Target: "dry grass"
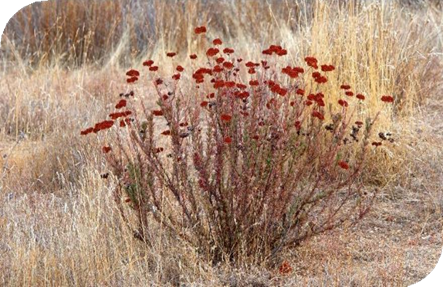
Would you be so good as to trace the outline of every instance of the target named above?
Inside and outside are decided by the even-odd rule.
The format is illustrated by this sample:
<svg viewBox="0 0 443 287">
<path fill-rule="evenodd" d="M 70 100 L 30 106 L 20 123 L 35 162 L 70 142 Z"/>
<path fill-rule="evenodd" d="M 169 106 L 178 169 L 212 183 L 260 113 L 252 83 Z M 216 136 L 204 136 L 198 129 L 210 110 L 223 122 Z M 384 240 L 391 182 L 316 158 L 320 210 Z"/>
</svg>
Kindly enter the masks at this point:
<svg viewBox="0 0 443 287">
<path fill-rule="evenodd" d="M 40 4 L 28 8 L 12 20 L 2 38 L 2 63 L 4 68 L 0 80 L 0 184 L 0 284 L 11 286 L 72 285 L 129 286 L 177 284 L 182 281 L 185 285 L 278 286 L 282 285 L 339 286 L 403 286 L 418 281 L 431 271 L 440 255 L 443 206 L 443 176 L 440 168 L 443 164 L 442 47 L 443 11 L 435 4 L 416 4 L 409 6 L 394 4 L 377 5 L 374 1 L 346 2 L 337 9 L 337 1 L 270 1 L 269 5 L 264 1 L 187 1 L 185 5 L 175 1 L 123 1 L 95 1 L 86 8 L 85 1 L 60 1 Z M 102 180 L 100 174 L 107 171 L 96 142 L 78 138 L 79 131 L 105 116 L 120 92 L 128 90 L 121 73 L 128 64 L 139 65 L 139 59 L 148 57 L 165 63 L 164 51 L 177 50 L 182 60 L 201 45 L 192 35 L 192 28 L 203 23 L 210 27 L 210 36 L 222 36 L 231 45 L 253 60 L 259 59 L 262 46 L 279 43 L 289 50 L 293 64 L 305 54 L 315 54 L 323 61 L 336 64 L 343 72 L 333 82 L 347 82 L 370 97 L 367 105 L 370 113 L 382 108 L 377 101 L 379 94 L 393 94 L 398 100 L 394 111 L 385 110 L 380 128 L 392 131 L 398 140 L 394 146 L 383 147 L 382 152 L 373 155 L 367 174 L 367 188 L 380 188 L 381 192 L 373 211 L 359 226 L 323 235 L 303 244 L 298 250 L 287 250 L 287 259 L 295 270 L 289 276 L 282 276 L 276 271 L 253 266 L 235 270 L 227 266 L 213 267 L 202 261 L 185 245 L 170 245 L 171 238 L 159 229 L 155 246 L 147 249 L 130 236 L 113 205 L 110 194 L 114 179 Z M 154 104 L 149 89 L 139 86 L 136 91 Z M 330 94 L 329 99 L 336 102 L 338 95 Z M 51 19 L 57 9 L 59 20 Z M 84 20 L 86 28 L 77 29 Z"/>
</svg>

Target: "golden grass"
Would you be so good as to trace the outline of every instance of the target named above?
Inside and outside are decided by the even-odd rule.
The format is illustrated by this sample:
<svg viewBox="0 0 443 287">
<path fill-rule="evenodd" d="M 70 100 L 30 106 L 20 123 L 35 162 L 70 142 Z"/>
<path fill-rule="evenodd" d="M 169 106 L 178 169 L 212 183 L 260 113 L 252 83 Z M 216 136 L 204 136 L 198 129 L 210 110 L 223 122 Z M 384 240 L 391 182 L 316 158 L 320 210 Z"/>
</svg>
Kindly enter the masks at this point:
<svg viewBox="0 0 443 287">
<path fill-rule="evenodd" d="M 400 2 L 379 4 L 374 1 L 260 1 L 188 1 L 184 2 L 152 0 L 145 3 L 123 1 L 77 1 L 66 0 L 32 5 L 14 17 L 2 38 L 2 61 L 4 69 L 0 79 L 0 209 L 0 285 L 58 286 L 71 285 L 173 285 L 179 282 L 218 286 L 255 284 L 272 285 L 404 285 L 416 282 L 432 270 L 441 251 L 441 215 L 443 210 L 442 175 L 439 168 L 443 163 L 442 104 L 442 9 L 435 4 L 404 6 Z M 204 44 L 194 37 L 192 28 L 200 24 L 208 25 L 210 39 L 218 37 L 252 60 L 259 60 L 262 47 L 276 43 L 288 48 L 290 64 L 299 64 L 306 54 L 316 55 L 321 62 L 330 62 L 339 67 L 326 90 L 329 101 L 334 102 L 340 97 L 331 85 L 347 82 L 356 90 L 369 96 L 359 116 L 374 115 L 376 111 L 383 110 L 378 129 L 393 132 L 397 142 L 371 155 L 366 188 L 378 187 L 382 191 L 373 212 L 360 227 L 322 236 L 296 250 L 288 250 L 288 259 L 295 270 L 290 276 L 281 276 L 275 271 L 255 267 L 233 270 L 227 266 L 212 267 L 198 260 L 194 252 L 184 245 L 175 246 L 162 229 L 155 235 L 158 243 L 152 248 L 146 248 L 133 239 L 114 208 L 110 194 L 114 181 L 99 179 L 106 167 L 98 152 L 98 143 L 78 137 L 80 130 L 105 116 L 120 92 L 127 90 L 123 75 L 127 65 L 140 66 L 140 59 L 152 58 L 160 63 L 166 63 L 165 51 L 179 51 L 178 58 L 188 64 L 187 56 Z M 393 110 L 380 103 L 379 96 L 392 93 L 399 101 Z M 155 98 L 145 86 L 140 85 L 135 92 L 154 104 Z"/>
</svg>

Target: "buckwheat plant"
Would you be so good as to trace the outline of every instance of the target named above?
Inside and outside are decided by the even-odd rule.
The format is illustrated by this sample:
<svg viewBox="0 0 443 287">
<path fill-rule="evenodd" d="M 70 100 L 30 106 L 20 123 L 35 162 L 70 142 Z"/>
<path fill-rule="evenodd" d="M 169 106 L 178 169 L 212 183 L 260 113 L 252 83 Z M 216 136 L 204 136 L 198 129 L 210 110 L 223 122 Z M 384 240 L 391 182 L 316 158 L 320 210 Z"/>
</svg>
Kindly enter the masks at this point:
<svg viewBox="0 0 443 287">
<path fill-rule="evenodd" d="M 288 51 L 275 44 L 262 51 L 263 59 L 259 62 L 246 61 L 236 56 L 233 48 L 223 47 L 222 39 L 214 39 L 208 49 L 204 53 L 188 55 L 191 63 L 202 57 L 207 64 L 203 67 L 174 65 L 176 72 L 171 78 L 160 78 L 154 60 L 147 60 L 143 64 L 157 97 L 157 108 L 148 108 L 142 101 L 134 102 L 135 92 L 123 93 L 108 119 L 82 131 L 82 135 L 106 132 L 116 134 L 101 148 L 117 181 L 113 196 L 119 211 L 137 238 L 148 244 L 152 244 L 159 227 L 194 247 L 201 255 L 215 263 L 226 261 L 236 264 L 244 262 L 265 263 L 276 262 L 284 249 L 296 246 L 312 236 L 340 226 L 353 224 L 367 214 L 376 193 L 363 190 L 359 175 L 365 165 L 365 157 L 370 149 L 376 149 L 382 142 L 374 142 L 370 146 L 371 129 L 378 116 L 356 120 L 356 111 L 366 95 L 354 93 L 348 84 L 335 88 L 343 97 L 332 104 L 321 91 L 328 82 L 328 74 L 340 72 L 332 64 L 320 64 L 315 57 L 307 56 L 302 67 L 286 65 L 285 60 Z M 139 71 L 132 69 L 127 72 L 128 90 L 141 79 Z M 205 37 L 206 26 L 195 28 L 196 37 Z M 391 104 L 395 99 L 390 96 L 383 96 L 381 100 Z M 177 53 L 171 52 L 166 54 L 173 61 Z"/>
</svg>

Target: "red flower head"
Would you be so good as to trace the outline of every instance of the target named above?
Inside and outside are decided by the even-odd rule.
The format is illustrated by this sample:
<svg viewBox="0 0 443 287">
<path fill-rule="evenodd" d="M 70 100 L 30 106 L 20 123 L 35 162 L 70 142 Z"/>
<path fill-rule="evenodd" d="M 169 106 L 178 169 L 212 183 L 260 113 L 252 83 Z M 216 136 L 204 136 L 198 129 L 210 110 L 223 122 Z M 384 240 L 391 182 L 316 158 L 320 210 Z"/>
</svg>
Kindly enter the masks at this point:
<svg viewBox="0 0 443 287">
<path fill-rule="evenodd" d="M 200 104 L 201 107 L 205 107 L 208 106 L 208 101 L 202 101 Z"/>
<path fill-rule="evenodd" d="M 178 74 L 174 74 L 172 77 L 173 80 L 179 80 L 181 76 L 180 76 L 179 72 Z"/>
<path fill-rule="evenodd" d="M 377 147 L 382 145 L 382 142 L 372 142 L 372 146 L 373 146 Z"/>
<path fill-rule="evenodd" d="M 216 59 L 216 62 L 219 64 L 223 63 L 225 60 L 223 57 L 220 57 Z"/>
<path fill-rule="evenodd" d="M 158 66 L 151 66 L 149 69 L 149 71 L 158 71 Z"/>
<path fill-rule="evenodd" d="M 234 49 L 230 48 L 225 48 L 224 50 L 223 48 L 223 53 L 227 54 L 231 54 L 234 53 Z"/>
<path fill-rule="evenodd" d="M 136 70 L 132 69 L 128 71 L 127 71 L 126 75 L 130 77 L 139 77 L 140 75 L 140 73 Z"/>
<path fill-rule="evenodd" d="M 81 130 L 81 135 L 86 135 L 93 132 L 94 128 L 91 127 L 86 129 L 82 131 Z"/>
<path fill-rule="evenodd" d="M 321 69 L 323 72 L 327 72 L 335 70 L 335 67 L 332 65 L 321 65 Z"/>
<path fill-rule="evenodd" d="M 348 107 L 348 102 L 345 100 L 340 99 L 338 102 L 341 106 L 346 107 Z"/>
<path fill-rule="evenodd" d="M 153 110 L 152 113 L 154 116 L 163 116 L 163 111 L 161 110 Z"/>
<path fill-rule="evenodd" d="M 249 83 L 250 86 L 258 86 L 259 84 L 260 83 L 256 80 L 250 80 Z"/>
<path fill-rule="evenodd" d="M 222 40 L 218 38 L 216 39 L 214 39 L 213 42 L 214 45 L 222 45 Z"/>
<path fill-rule="evenodd" d="M 123 99 L 119 101 L 115 107 L 116 109 L 120 109 L 121 108 L 126 107 L 127 101 L 124 99 Z"/>
<path fill-rule="evenodd" d="M 381 97 L 381 100 L 384 102 L 388 103 L 392 103 L 394 102 L 394 98 L 391 96 L 385 95 Z"/>
<path fill-rule="evenodd" d="M 218 73 L 222 72 L 223 71 L 223 67 L 219 66 L 221 65 L 217 65 L 213 68 L 213 72 Z"/>
<path fill-rule="evenodd" d="M 361 94 L 357 94 L 356 97 L 358 99 L 363 101 L 364 99 L 365 101 L 365 96 Z"/>
<path fill-rule="evenodd" d="M 197 55 L 195 54 L 191 54 L 190 57 L 190 59 L 194 60 L 197 59 Z"/>
<path fill-rule="evenodd" d="M 313 111 L 312 114 L 312 116 L 318 118 L 320 120 L 324 120 L 324 115 L 321 113 L 317 111 Z"/>
<path fill-rule="evenodd" d="M 165 55 L 167 55 L 167 57 L 171 57 L 171 58 L 177 55 L 176 54 L 175 52 L 169 52 Z"/>
<path fill-rule="evenodd" d="M 349 90 L 351 88 L 350 85 L 344 84 L 343 83 L 340 87 L 340 89 L 347 90 Z"/>
<path fill-rule="evenodd" d="M 155 62 L 152 60 L 148 60 L 144 62 L 143 61 L 143 66 L 149 66 L 147 67 L 153 66 L 151 65 Z"/>
<path fill-rule="evenodd" d="M 209 48 L 206 53 L 206 54 L 208 57 L 212 57 L 219 53 L 219 49 L 215 48 Z"/>
<path fill-rule="evenodd" d="M 103 146 L 102 149 L 103 153 L 108 153 L 113 149 L 111 147 L 107 146 Z"/>
<path fill-rule="evenodd" d="M 356 121 L 355 123 L 359 128 L 363 126 L 363 122 L 361 121 Z"/>
<path fill-rule="evenodd" d="M 105 121 L 95 124 L 93 131 L 95 133 L 101 130 L 103 130 L 108 129 L 112 127 L 114 123 L 114 121 L 110 120 L 109 121 Z"/>
<path fill-rule="evenodd" d="M 133 83 L 137 81 L 138 79 L 138 77 L 132 77 L 127 79 L 127 83 Z"/>
<path fill-rule="evenodd" d="M 354 94 L 352 91 L 347 91 L 344 93 L 348 96 L 352 97 Z"/>
<path fill-rule="evenodd" d="M 195 34 L 199 34 L 206 33 L 207 31 L 206 27 L 204 26 L 199 26 L 201 27 L 196 27 L 194 30 Z"/>
<path fill-rule="evenodd" d="M 231 115 L 226 114 L 222 114 L 221 116 L 221 120 L 228 122 L 231 121 L 232 117 Z"/>
<path fill-rule="evenodd" d="M 161 134 L 166 136 L 171 135 L 171 131 L 170 130 L 166 130 L 161 133 Z"/>
<path fill-rule="evenodd" d="M 319 83 L 320 84 L 325 83 L 327 82 L 327 78 L 323 76 L 321 76 L 316 78 L 315 77 L 315 82 Z"/>
<path fill-rule="evenodd" d="M 318 69 L 318 60 L 314 57 L 306 57 L 305 60 L 308 66 L 315 68 L 313 69 Z"/>
<path fill-rule="evenodd" d="M 177 71 L 179 72 L 183 72 L 184 70 L 184 68 L 180 65 L 179 64 L 176 68 Z"/>
<path fill-rule="evenodd" d="M 241 83 L 237 83 L 236 86 L 238 88 L 242 90 L 246 89 L 247 87 L 247 86 Z"/>
<path fill-rule="evenodd" d="M 303 96 L 305 92 L 303 89 L 297 89 L 296 94 Z"/>
<path fill-rule="evenodd" d="M 223 65 L 223 67 L 229 70 L 233 68 L 234 67 L 233 63 L 229 62 L 224 62 Z"/>
<path fill-rule="evenodd" d="M 349 166 L 347 162 L 343 161 L 339 161 L 338 164 L 342 169 L 348 170 L 349 168 Z"/>
<path fill-rule="evenodd" d="M 255 74 L 256 72 L 257 71 L 253 68 L 249 68 L 248 71 L 249 74 Z"/>
<path fill-rule="evenodd" d="M 232 143 L 232 138 L 228 136 L 226 136 L 223 141 L 225 142 L 223 143 L 230 144 Z"/>
</svg>

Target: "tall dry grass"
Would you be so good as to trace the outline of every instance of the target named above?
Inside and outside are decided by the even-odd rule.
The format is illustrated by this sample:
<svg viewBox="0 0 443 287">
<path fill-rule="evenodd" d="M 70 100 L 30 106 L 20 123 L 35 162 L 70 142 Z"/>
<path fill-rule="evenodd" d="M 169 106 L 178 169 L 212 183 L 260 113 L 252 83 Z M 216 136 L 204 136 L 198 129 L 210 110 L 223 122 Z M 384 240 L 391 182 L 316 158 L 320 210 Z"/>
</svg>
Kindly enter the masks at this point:
<svg viewBox="0 0 443 287">
<path fill-rule="evenodd" d="M 368 114 L 383 109 L 379 129 L 393 132 L 397 142 L 373 155 L 365 183 L 384 189 L 397 184 L 404 185 L 411 172 L 418 174 L 420 165 L 410 155 L 412 149 L 422 152 L 421 144 L 428 138 L 429 150 L 438 150 L 438 142 L 430 131 L 422 126 L 422 107 L 433 100 L 441 92 L 442 32 L 443 15 L 439 2 L 407 1 L 244 1 L 71 1 L 66 0 L 40 3 L 27 7 L 12 18 L 2 38 L 0 92 L 0 245 L 1 285 L 150 285 L 183 282 L 197 282 L 215 285 L 230 284 L 229 276 L 203 262 L 199 262 L 187 246 L 169 246 L 167 237 L 159 231 L 158 244 L 152 249 L 141 248 L 136 241 L 124 235 L 126 231 L 110 200 L 110 189 L 113 184 L 112 176 L 107 180 L 100 179 L 100 174 L 107 171 L 103 161 L 97 154 L 98 144 L 79 139 L 78 134 L 81 129 L 105 116 L 119 93 L 128 89 L 122 76 L 122 69 L 128 66 L 139 67 L 142 59 L 151 58 L 164 64 L 166 51 L 177 50 L 179 59 L 188 64 L 187 56 L 203 44 L 193 38 L 193 27 L 205 23 L 210 29 L 209 38 L 222 37 L 226 43 L 253 60 L 259 60 L 262 48 L 270 44 L 280 44 L 289 50 L 289 65 L 300 64 L 296 61 L 309 54 L 316 55 L 320 61 L 334 63 L 341 71 L 329 80 L 334 83 L 348 82 L 353 88 L 368 95 L 367 106 Z M 396 102 L 392 111 L 379 104 L 379 96 L 383 94 L 394 94 Z M 148 88 L 142 86 L 135 88 L 154 104 L 154 97 Z M 378 284 L 377 277 L 367 277 L 356 282 Z M 340 96 L 331 90 L 329 101 L 336 101 Z M 286 282 L 303 282 L 293 278 Z"/>
</svg>

